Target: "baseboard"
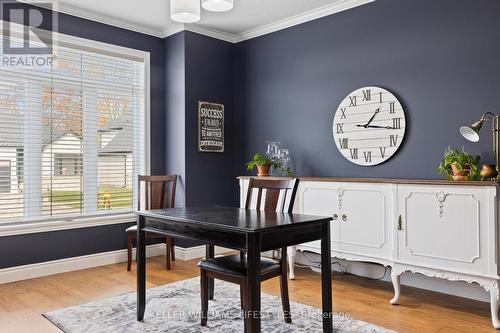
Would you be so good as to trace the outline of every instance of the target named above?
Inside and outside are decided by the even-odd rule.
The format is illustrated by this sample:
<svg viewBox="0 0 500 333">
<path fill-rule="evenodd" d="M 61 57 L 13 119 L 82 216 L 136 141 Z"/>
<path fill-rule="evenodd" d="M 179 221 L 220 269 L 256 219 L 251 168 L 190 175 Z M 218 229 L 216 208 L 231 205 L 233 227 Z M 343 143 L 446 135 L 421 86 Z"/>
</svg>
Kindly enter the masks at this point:
<svg viewBox="0 0 500 333">
<path fill-rule="evenodd" d="M 118 263 L 127 261 L 127 249 L 119 250 L 88 255 L 26 265 L 0 269 L 0 284 L 2 284 L 29 279 L 72 271 L 90 268 L 100 266 Z M 188 248 L 175 247 L 176 259 L 185 260 L 190 260 L 205 257 L 205 245 Z M 155 244 L 147 246 L 146 257 L 151 257 L 165 255 L 165 244 Z M 218 254 L 226 252 L 231 250 L 215 247 L 215 253 Z M 133 250 L 133 256 L 135 259 L 135 247 Z"/>
<path fill-rule="evenodd" d="M 188 248 L 180 248 L 176 247 L 175 249 L 176 257 L 182 260 L 191 260 L 205 257 L 206 249 L 205 245 L 199 245 L 201 246 L 197 246 Z M 215 251 L 215 255 L 226 253 L 234 250 L 232 250 L 221 247 L 215 246 L 214 253 Z"/>
</svg>

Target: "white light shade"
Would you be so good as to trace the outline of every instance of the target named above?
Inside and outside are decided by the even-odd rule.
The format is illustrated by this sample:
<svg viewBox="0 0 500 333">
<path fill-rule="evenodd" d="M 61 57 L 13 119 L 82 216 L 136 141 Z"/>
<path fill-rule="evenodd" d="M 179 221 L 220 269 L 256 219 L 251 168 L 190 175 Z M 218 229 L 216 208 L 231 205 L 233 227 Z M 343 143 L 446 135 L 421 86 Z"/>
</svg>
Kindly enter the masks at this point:
<svg viewBox="0 0 500 333">
<path fill-rule="evenodd" d="M 170 12 L 172 20 L 182 23 L 192 23 L 196 22 L 200 20 L 201 11 L 200 4 L 200 0 L 170 0 Z"/>
<path fill-rule="evenodd" d="M 230 10 L 233 8 L 233 0 L 202 0 L 202 5 L 203 9 L 210 11 L 217 12 L 222 12 Z"/>
<path fill-rule="evenodd" d="M 477 132 L 473 129 L 469 127 L 465 126 L 463 126 L 460 128 L 460 132 L 463 137 L 470 141 L 474 142 L 478 142 L 479 140 L 479 136 Z"/>
</svg>

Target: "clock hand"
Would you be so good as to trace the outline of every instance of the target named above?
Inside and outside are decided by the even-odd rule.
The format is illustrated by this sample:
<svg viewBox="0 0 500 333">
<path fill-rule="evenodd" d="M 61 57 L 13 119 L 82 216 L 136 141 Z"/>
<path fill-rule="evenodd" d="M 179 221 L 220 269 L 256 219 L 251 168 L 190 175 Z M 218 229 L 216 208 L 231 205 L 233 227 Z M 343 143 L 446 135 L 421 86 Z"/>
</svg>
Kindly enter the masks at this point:
<svg viewBox="0 0 500 333">
<path fill-rule="evenodd" d="M 390 129 L 394 129 L 393 127 L 389 126 L 384 126 L 370 125 L 366 125 L 368 126 L 364 126 L 362 127 L 369 128 L 377 128 Z"/>
<path fill-rule="evenodd" d="M 372 122 L 376 115 L 380 112 L 380 108 L 377 108 L 374 113 L 373 115 L 365 126 L 367 126 Z"/>
<path fill-rule="evenodd" d="M 358 127 L 362 127 L 367 128 L 368 125 L 372 122 L 376 115 L 380 112 L 380 108 L 377 108 L 372 116 L 369 120 L 365 125 L 357 125 Z"/>
</svg>

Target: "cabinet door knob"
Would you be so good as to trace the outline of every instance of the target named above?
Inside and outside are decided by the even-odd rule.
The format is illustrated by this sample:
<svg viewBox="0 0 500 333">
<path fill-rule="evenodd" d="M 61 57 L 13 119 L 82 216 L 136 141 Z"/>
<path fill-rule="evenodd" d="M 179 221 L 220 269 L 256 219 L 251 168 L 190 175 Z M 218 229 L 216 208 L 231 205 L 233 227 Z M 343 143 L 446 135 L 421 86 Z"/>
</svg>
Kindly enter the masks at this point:
<svg viewBox="0 0 500 333">
<path fill-rule="evenodd" d="M 402 216 L 400 215 L 399 214 L 397 225 L 397 229 L 399 230 L 403 230 L 402 220 Z"/>
<path fill-rule="evenodd" d="M 347 221 L 347 216 L 348 215 L 344 214 L 342 216 L 342 221 Z"/>
<path fill-rule="evenodd" d="M 333 214 L 333 220 L 337 220 L 338 218 L 338 214 Z"/>
</svg>

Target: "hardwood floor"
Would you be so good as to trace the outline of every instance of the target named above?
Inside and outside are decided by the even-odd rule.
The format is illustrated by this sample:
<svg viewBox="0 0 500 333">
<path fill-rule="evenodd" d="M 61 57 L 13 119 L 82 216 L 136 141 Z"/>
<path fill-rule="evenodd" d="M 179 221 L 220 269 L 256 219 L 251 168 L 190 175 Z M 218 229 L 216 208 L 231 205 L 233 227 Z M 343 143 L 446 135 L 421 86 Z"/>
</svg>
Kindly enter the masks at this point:
<svg viewBox="0 0 500 333">
<path fill-rule="evenodd" d="M 352 317 L 402 332 L 495 332 L 491 325 L 489 304 L 403 286 L 403 294 L 400 300 L 401 305 L 394 306 L 389 304 L 389 300 L 392 296 L 392 288 L 389 283 L 369 280 L 348 275 L 336 273 L 334 277 L 333 288 L 334 311 L 348 314 Z M 135 291 L 135 264 L 130 272 L 126 272 L 126 263 L 120 263 L 13 283 L 0 285 L 0 333 L 61 332 L 41 315 L 45 312 Z M 198 276 L 197 260 L 187 261 L 176 260 L 171 271 L 164 270 L 164 257 L 148 259 L 147 286 L 151 287 Z M 291 300 L 319 307 L 321 300 L 320 275 L 309 270 L 297 268 L 296 280 L 289 282 Z M 262 291 L 279 296 L 279 278 L 263 282 Z"/>
</svg>

